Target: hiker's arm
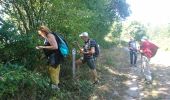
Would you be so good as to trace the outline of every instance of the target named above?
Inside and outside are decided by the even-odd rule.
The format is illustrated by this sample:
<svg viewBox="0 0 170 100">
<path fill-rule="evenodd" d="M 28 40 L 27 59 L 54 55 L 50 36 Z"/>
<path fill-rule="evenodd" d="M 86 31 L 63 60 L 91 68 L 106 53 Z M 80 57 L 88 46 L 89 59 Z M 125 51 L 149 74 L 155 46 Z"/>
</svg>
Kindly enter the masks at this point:
<svg viewBox="0 0 170 100">
<path fill-rule="evenodd" d="M 95 53 L 95 49 L 96 43 L 93 39 L 91 42 L 90 40 L 90 49 L 84 54 L 94 54 Z"/>
<path fill-rule="evenodd" d="M 58 49 L 58 45 L 54 36 L 53 35 L 49 35 L 48 38 L 48 40 L 50 44 L 50 46 L 38 46 L 38 48 L 43 49 L 48 49 L 53 50 Z"/>
<path fill-rule="evenodd" d="M 130 50 L 131 49 L 130 42 L 128 44 L 128 49 Z"/>
<path fill-rule="evenodd" d="M 91 49 L 89 51 L 85 52 L 82 53 L 86 54 L 94 54 L 95 52 L 95 47 L 91 47 Z"/>
</svg>

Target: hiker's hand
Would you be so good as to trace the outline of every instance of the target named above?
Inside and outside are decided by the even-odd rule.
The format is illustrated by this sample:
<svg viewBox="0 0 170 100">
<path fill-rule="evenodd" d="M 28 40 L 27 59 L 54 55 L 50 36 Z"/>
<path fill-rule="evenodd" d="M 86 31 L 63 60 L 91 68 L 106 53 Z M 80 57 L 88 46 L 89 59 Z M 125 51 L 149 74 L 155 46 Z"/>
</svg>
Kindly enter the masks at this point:
<svg viewBox="0 0 170 100">
<path fill-rule="evenodd" d="M 36 49 L 43 49 L 43 46 L 36 46 Z"/>
<path fill-rule="evenodd" d="M 129 47 L 129 50 L 134 49 L 131 47 Z"/>
<path fill-rule="evenodd" d="M 80 53 L 83 53 L 83 48 L 81 48 L 80 51 Z"/>
<path fill-rule="evenodd" d="M 140 53 L 143 53 L 143 50 L 139 50 Z"/>
</svg>

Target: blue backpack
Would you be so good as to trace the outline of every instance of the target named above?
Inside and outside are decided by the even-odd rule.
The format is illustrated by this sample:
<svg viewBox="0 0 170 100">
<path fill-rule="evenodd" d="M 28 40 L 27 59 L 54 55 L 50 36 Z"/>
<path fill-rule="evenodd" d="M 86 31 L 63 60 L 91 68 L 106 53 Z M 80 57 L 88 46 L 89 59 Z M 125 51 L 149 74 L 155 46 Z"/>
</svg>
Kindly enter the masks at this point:
<svg viewBox="0 0 170 100">
<path fill-rule="evenodd" d="M 52 33 L 55 37 L 58 44 L 58 48 L 60 53 L 63 57 L 67 57 L 69 54 L 69 50 L 68 45 L 64 38 L 60 35 L 57 33 Z"/>
</svg>

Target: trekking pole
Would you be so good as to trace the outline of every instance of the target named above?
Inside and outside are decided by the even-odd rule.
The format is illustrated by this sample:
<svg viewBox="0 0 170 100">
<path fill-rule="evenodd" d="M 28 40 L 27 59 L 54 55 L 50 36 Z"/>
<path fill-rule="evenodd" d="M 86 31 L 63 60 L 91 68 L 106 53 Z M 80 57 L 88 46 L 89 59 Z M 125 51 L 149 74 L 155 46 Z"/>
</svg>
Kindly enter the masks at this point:
<svg viewBox="0 0 170 100">
<path fill-rule="evenodd" d="M 143 62 L 143 58 L 142 53 L 140 53 L 141 59 L 141 73 L 144 74 L 144 69 L 143 66 L 144 68 Z"/>
<path fill-rule="evenodd" d="M 75 61 L 76 53 L 76 49 L 74 47 L 72 50 L 72 67 L 73 79 L 75 78 L 75 69 L 76 71 L 75 65 Z"/>
</svg>

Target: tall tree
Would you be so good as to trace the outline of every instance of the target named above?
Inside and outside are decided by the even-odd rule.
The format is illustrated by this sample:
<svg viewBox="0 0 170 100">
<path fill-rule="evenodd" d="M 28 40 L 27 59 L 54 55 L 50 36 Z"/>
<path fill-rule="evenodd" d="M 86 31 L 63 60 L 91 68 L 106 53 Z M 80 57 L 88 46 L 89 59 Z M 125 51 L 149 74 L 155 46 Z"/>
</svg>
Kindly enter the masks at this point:
<svg viewBox="0 0 170 100">
<path fill-rule="evenodd" d="M 83 31 L 87 31 L 94 34 L 93 36 L 99 37 L 103 37 L 102 33 L 103 34 L 106 34 L 112 25 L 112 21 L 113 22 L 118 19 L 116 18 L 122 19 L 126 18 L 129 14 L 129 7 L 125 0 L 89 0 L 91 1 L 83 0 L 4 0 L 1 4 L 3 8 L 3 12 L 9 16 L 8 19 L 14 22 L 18 28 L 22 33 L 29 33 L 30 31 L 34 31 L 39 25 L 43 24 L 47 24 L 51 28 L 54 30 L 58 30 L 63 33 L 71 33 L 69 34 L 64 34 L 70 36 Z"/>
<path fill-rule="evenodd" d="M 136 21 L 133 21 L 128 24 L 130 25 L 127 25 L 126 29 L 125 29 L 127 34 L 128 34 L 133 37 L 137 40 L 139 41 L 142 37 L 142 36 L 146 36 L 147 34 L 146 35 L 147 31 L 147 27 L 146 27 L 142 24 L 141 23 Z"/>
</svg>

